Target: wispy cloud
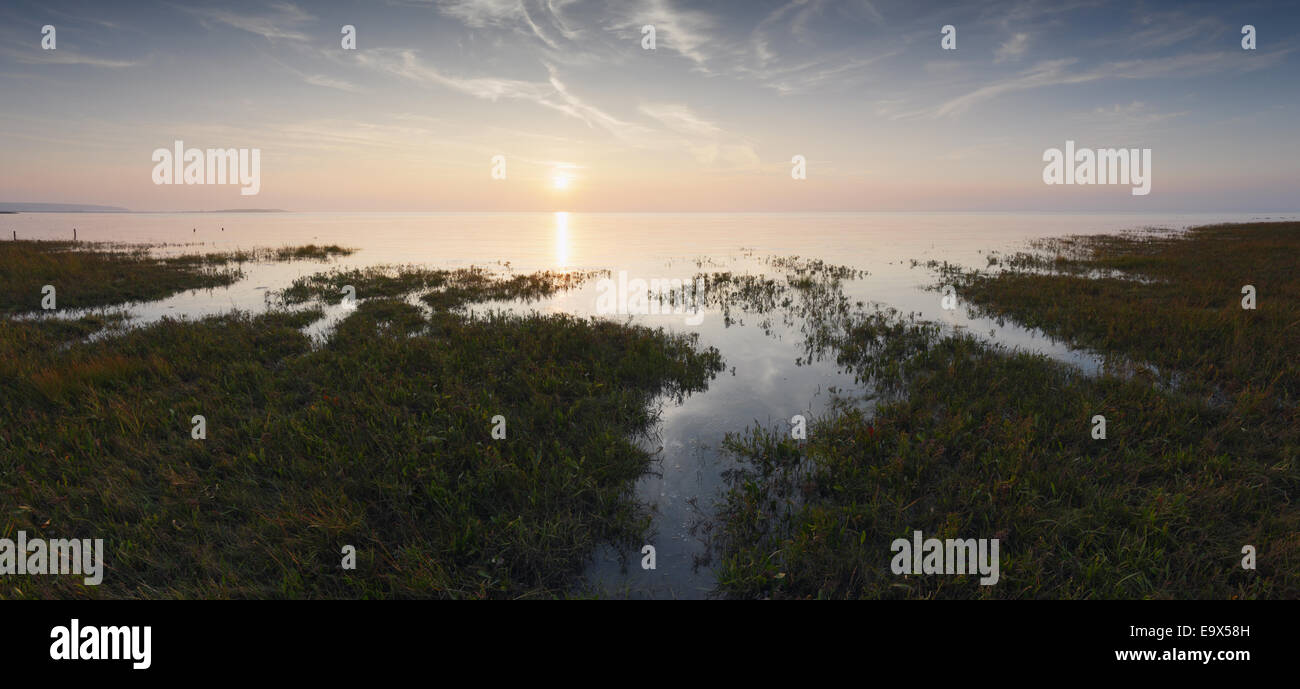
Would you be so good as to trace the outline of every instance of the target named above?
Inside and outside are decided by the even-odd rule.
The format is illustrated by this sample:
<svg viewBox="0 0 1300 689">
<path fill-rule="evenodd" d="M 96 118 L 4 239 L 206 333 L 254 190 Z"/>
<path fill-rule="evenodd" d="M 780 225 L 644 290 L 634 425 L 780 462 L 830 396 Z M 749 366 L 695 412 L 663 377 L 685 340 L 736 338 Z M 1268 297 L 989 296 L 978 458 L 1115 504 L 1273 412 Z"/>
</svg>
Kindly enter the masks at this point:
<svg viewBox="0 0 1300 689">
<path fill-rule="evenodd" d="M 590 126 L 600 127 L 629 143 L 636 143 L 636 140 L 644 137 L 646 130 L 639 125 L 623 121 L 594 106 L 586 103 L 573 94 L 559 79 L 555 68 L 548 65 L 550 76 L 549 82 L 561 99 L 561 103 L 557 104 L 544 99 L 537 102 L 582 120 Z"/>
<path fill-rule="evenodd" d="M 512 79 L 492 77 L 463 78 L 445 75 L 433 66 L 425 64 L 414 50 L 375 49 L 358 53 L 357 60 L 359 64 L 386 72 L 421 84 L 443 86 L 475 97 L 495 101 L 502 98 L 538 101 L 553 94 L 554 89 L 544 82 L 534 82 Z"/>
<path fill-rule="evenodd" d="M 548 81 L 531 81 L 494 77 L 457 77 L 444 74 L 434 67 L 423 62 L 413 50 L 390 51 L 376 50 L 357 55 L 359 63 L 418 83 L 445 87 L 477 98 L 493 101 L 503 99 L 524 100 L 552 109 L 582 121 L 589 126 L 602 129 L 630 142 L 644 131 L 639 125 L 624 121 L 584 101 L 572 92 L 561 79 L 553 66 L 547 65 Z"/>
<path fill-rule="evenodd" d="M 313 85 L 350 92 L 359 92 L 360 90 L 357 86 L 345 80 L 330 77 L 323 75 L 310 75 L 305 77 L 306 82 Z"/>
<path fill-rule="evenodd" d="M 698 164 L 705 167 L 707 172 L 756 172 L 762 168 L 761 160 L 755 151 L 752 145 L 744 143 L 725 144 L 713 143 L 705 143 L 697 146 L 693 146 L 688 149 Z"/>
<path fill-rule="evenodd" d="M 644 104 L 639 107 L 640 112 L 653 119 L 672 131 L 695 136 L 713 136 L 722 131 L 717 125 L 698 116 L 687 106 L 683 104 L 664 104 Z"/>
<path fill-rule="evenodd" d="M 1159 112 L 1155 110 L 1147 103 L 1140 101 L 1134 101 L 1127 104 L 1118 104 L 1108 107 L 1099 107 L 1094 109 L 1089 113 L 1091 117 L 1101 120 L 1115 121 L 1127 123 L 1156 124 L 1186 114 L 1185 112 Z"/>
<path fill-rule="evenodd" d="M 713 16 L 699 10 L 686 10 L 675 7 L 666 0 L 645 0 L 633 4 L 636 8 L 624 27 L 631 27 L 639 31 L 641 26 L 648 24 L 656 28 L 656 49 L 672 51 L 691 61 L 695 70 L 710 73 L 709 63 L 712 57 L 711 48 L 716 45 L 710 32 L 718 22 Z"/>
<path fill-rule="evenodd" d="M 855 86 L 873 75 L 867 68 L 877 62 L 894 57 L 902 53 L 900 48 L 866 58 L 841 56 L 822 59 L 786 68 L 776 69 L 742 70 L 756 77 L 764 87 L 772 89 L 783 95 L 804 93 L 830 87 L 842 90 Z"/>
<path fill-rule="evenodd" d="M 1297 179 L 1291 123 L 1299 109 L 1294 8 L 1258 2 L 1246 18 L 1212 3 L 1187 4 L 1172 0 L 996 0 L 930 3 L 890 0 L 387 0 L 373 3 L 309 3 L 298 0 L 214 3 L 163 0 L 156 5 L 47 0 L 0 4 L 0 88 L 17 96 L 0 103 L 6 165 L 0 165 L 0 188 L 13 188 L 92 151 L 107 165 L 137 166 L 143 152 L 178 137 L 202 145 L 262 146 L 276 162 L 278 189 L 320 204 L 331 179 L 365 174 L 364 200 L 413 208 L 435 197 L 507 206 L 534 193 L 581 208 L 593 198 L 637 205 L 644 191 L 668 204 L 699 197 L 737 209 L 782 192 L 792 154 L 815 160 L 816 184 L 798 187 L 809 198 L 840 189 L 826 207 L 860 207 L 863 169 L 892 185 L 929 178 L 976 195 L 1038 183 L 1032 165 L 1042 138 L 1180 148 L 1178 174 L 1211 176 L 1223 166 L 1254 166 L 1280 185 Z M 86 199 L 134 206 L 173 207 L 157 188 L 120 186 L 132 199 Z M 487 186 L 486 164 L 495 153 L 509 156 L 512 177 L 528 184 Z M 1240 50 L 1238 28 L 1245 21 L 1261 27 L 1259 50 Z M 561 196 L 545 182 L 558 171 L 584 178 Z M 355 24 L 363 36 L 358 50 L 343 50 L 339 25 Z M 939 26 L 958 26 L 961 50 L 941 51 Z M 59 50 L 40 50 L 40 26 L 57 24 Z M 657 27 L 657 51 L 642 50 L 642 25 Z M 402 174 L 382 175 L 388 161 L 398 161 Z M 302 205 L 272 195 L 266 204 Z M 51 173 L 49 189 L 64 189 Z"/>
<path fill-rule="evenodd" d="M 872 4 L 858 0 L 792 0 L 761 16 L 720 5 L 679 0 L 638 0 L 634 2 L 583 0 L 432 0 L 440 14 L 455 18 L 473 31 L 504 31 L 534 40 L 511 48 L 539 50 L 538 58 L 549 64 L 581 65 L 621 64 L 640 49 L 642 27 L 649 25 L 655 28 L 656 54 L 675 55 L 688 61 L 690 72 L 704 76 L 749 79 L 784 94 L 807 92 L 832 83 L 842 86 L 855 84 L 867 75 L 862 69 L 879 58 L 879 53 L 897 54 L 898 48 L 870 50 L 877 55 L 862 55 L 862 49 L 822 48 L 820 31 L 851 23 L 881 23 L 884 19 Z"/>
<path fill-rule="evenodd" d="M 1018 60 L 1024 55 L 1028 48 L 1029 42 L 1029 34 L 1023 33 L 1017 33 L 1008 40 L 1001 44 L 995 52 L 995 63 Z"/>
<path fill-rule="evenodd" d="M 96 67 L 115 68 L 126 68 L 135 66 L 142 63 L 131 60 L 117 60 L 86 55 L 64 48 L 53 50 L 38 50 L 26 51 L 4 48 L 1 52 L 8 57 L 25 64 L 87 65 Z"/>
<path fill-rule="evenodd" d="M 479 29 L 492 27 L 508 29 L 535 38 L 553 51 L 560 51 L 569 48 L 566 44 L 578 38 L 581 32 L 563 17 L 563 10 L 574 0 L 438 0 L 437 7 L 442 14 L 458 19 L 469 27 Z"/>
<path fill-rule="evenodd" d="M 761 162 L 752 142 L 745 137 L 729 133 L 721 125 L 703 118 L 686 105 L 678 103 L 644 103 L 638 110 L 678 137 L 670 137 L 659 142 L 662 148 L 686 149 L 704 172 L 757 172 L 761 167 Z M 683 139 L 679 143 L 675 138 Z"/>
<path fill-rule="evenodd" d="M 1147 79 L 1172 77 L 1183 78 L 1213 74 L 1250 71 L 1272 67 L 1281 61 L 1292 49 L 1286 48 L 1256 55 L 1247 60 L 1240 59 L 1241 55 L 1224 52 L 1192 53 L 1168 57 L 1111 62 L 1080 71 L 1069 69 L 1079 61 L 1073 58 L 1044 61 L 1012 77 L 999 80 L 942 103 L 924 113 L 933 118 L 942 118 L 960 115 L 975 105 L 1009 93 L 1047 87 L 1084 83 L 1108 79 Z"/>
<path fill-rule="evenodd" d="M 1147 27 L 1132 33 L 1124 38 L 1124 43 L 1137 49 L 1157 49 L 1173 46 L 1197 37 L 1208 39 L 1225 32 L 1229 28 L 1225 22 L 1211 17 L 1193 18 L 1179 12 L 1144 15 L 1140 22 Z"/>
<path fill-rule="evenodd" d="M 272 12 L 264 14 L 242 14 L 223 9 L 194 8 L 189 10 L 205 21 L 212 21 L 260 36 L 268 40 L 285 39 L 297 41 L 308 41 L 308 36 L 300 31 L 298 27 L 316 18 L 292 4 L 288 3 L 276 3 L 271 6 Z"/>
<path fill-rule="evenodd" d="M 500 25 L 518 20 L 524 14 L 523 3 L 519 0 L 437 0 L 436 4 L 442 13 L 460 20 L 469 26 L 477 28 L 493 25 Z"/>
</svg>

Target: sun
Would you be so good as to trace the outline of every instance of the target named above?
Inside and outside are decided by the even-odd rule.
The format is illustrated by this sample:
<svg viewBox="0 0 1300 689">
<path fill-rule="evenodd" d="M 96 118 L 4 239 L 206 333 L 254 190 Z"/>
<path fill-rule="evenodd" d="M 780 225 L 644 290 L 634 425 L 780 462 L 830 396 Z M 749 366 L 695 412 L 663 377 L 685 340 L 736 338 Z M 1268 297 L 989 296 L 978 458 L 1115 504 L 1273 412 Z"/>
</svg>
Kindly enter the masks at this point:
<svg viewBox="0 0 1300 689">
<path fill-rule="evenodd" d="M 557 175 L 553 177 L 552 182 L 553 188 L 557 190 L 563 190 L 567 188 L 570 181 L 568 177 L 564 175 Z"/>
</svg>

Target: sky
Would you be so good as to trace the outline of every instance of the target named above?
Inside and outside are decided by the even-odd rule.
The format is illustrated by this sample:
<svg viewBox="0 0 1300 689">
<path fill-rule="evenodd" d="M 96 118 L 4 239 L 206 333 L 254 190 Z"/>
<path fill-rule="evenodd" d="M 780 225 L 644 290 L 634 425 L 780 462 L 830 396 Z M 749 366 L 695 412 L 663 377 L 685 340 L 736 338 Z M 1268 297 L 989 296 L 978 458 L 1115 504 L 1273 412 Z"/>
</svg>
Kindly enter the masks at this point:
<svg viewBox="0 0 1300 689">
<path fill-rule="evenodd" d="M 275 208 L 302 211 L 760 211 L 1026 210 L 1037 211 L 1282 211 L 1300 207 L 1300 3 L 1027 1 L 947 2 L 864 0 L 391 0 L 387 2 L 3 2 L 0 15 L 0 201 L 103 204 L 145 211 Z M 1151 193 L 1135 197 L 1125 185 L 1045 185 L 1044 152 L 1070 141 L 1079 147 L 1151 149 Z M 153 152 L 184 147 L 260 150 L 260 193 L 245 196 L 231 184 L 155 184 Z M 1255 26 L 1256 48 L 1242 49 L 1242 25 Z M 342 47 L 344 25 L 356 29 L 356 50 Z M 55 49 L 42 49 L 45 25 L 55 26 Z M 954 28 L 955 50 L 943 49 L 944 26 Z M 805 179 L 792 178 L 794 156 L 803 156 Z M 493 178 L 494 156 L 504 156 L 504 179 Z M 646 25 L 654 26 L 655 49 L 644 47 Z"/>
</svg>

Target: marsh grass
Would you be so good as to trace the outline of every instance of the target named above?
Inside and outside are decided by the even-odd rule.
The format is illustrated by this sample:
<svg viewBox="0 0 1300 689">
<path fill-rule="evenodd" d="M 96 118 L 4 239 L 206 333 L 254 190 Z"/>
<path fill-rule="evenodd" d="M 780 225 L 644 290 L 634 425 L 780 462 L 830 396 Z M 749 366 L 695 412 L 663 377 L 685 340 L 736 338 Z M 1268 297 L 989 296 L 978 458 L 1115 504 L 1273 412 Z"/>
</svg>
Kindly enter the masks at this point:
<svg viewBox="0 0 1300 689">
<path fill-rule="evenodd" d="M 239 264 L 252 262 L 296 260 L 324 260 L 349 254 L 352 250 L 336 246 L 307 246 L 211 253 L 194 253 L 170 256 L 154 256 L 146 245 L 122 245 L 79 242 L 23 240 L 0 242 L 0 315 L 40 311 L 43 286 L 54 285 L 59 309 L 80 309 L 157 300 L 187 290 L 213 288 L 232 284 L 244 276 Z"/>
<path fill-rule="evenodd" d="M 541 271 L 532 274 L 496 275 L 484 268 L 434 269 L 411 265 L 398 265 L 327 271 L 299 278 L 286 288 L 271 296 L 283 305 L 298 305 L 314 300 L 327 304 L 339 304 L 344 297 L 344 287 L 352 286 L 358 299 L 389 299 L 415 295 L 425 304 L 439 310 L 456 309 L 470 302 L 517 300 L 527 303 L 573 288 L 594 277 L 604 275 L 606 271 L 575 271 L 571 272 Z"/>
<path fill-rule="evenodd" d="M 653 459 L 635 441 L 656 419 L 655 399 L 702 389 L 722 366 L 718 352 L 662 331 L 564 316 L 466 316 L 446 307 L 429 314 L 406 300 L 420 296 L 442 306 L 568 288 L 577 278 L 556 273 L 500 279 L 476 272 L 407 271 L 318 274 L 288 289 L 286 299 L 328 299 L 339 285 L 356 283 L 361 300 L 324 345 L 315 347 L 301 329 L 323 316 L 319 307 L 273 309 L 262 315 L 236 313 L 194 321 L 168 319 L 88 343 L 78 336 L 96 322 L 8 321 L 0 332 L 0 521 L 0 533 L 60 538 L 104 538 L 107 551 L 104 584 L 87 588 L 78 577 L 5 577 L 0 598 L 545 597 L 570 595 L 594 549 L 603 543 L 639 549 L 649 523 L 631 488 Z M 191 416 L 206 416 L 207 440 L 191 439 Z M 356 547 L 357 569 L 341 569 L 344 545 Z M 506 439 L 492 439 L 493 416 L 506 417 Z"/>
<path fill-rule="evenodd" d="M 1034 259 L 1020 258 L 996 272 L 945 270 L 940 277 L 979 307 L 1121 358 L 1150 362 L 1178 379 L 1174 386 L 1151 375 L 1093 377 L 1042 356 L 1008 350 L 892 312 L 874 311 L 827 324 L 817 341 L 885 394 L 872 412 L 844 403 L 813 424 L 807 441 L 792 441 L 786 428 L 755 428 L 729 436 L 725 447 L 740 461 L 721 509 L 719 592 L 733 597 L 930 598 L 1294 598 L 1300 594 L 1300 524 L 1295 362 L 1300 233 L 1292 223 L 1197 228 L 1184 235 L 1153 234 L 1071 239 Z M 889 570 L 892 540 L 909 537 L 914 529 L 936 538 L 1000 538 L 1001 582 L 981 587 L 974 576 L 899 576 Z M 1254 284 L 1270 300 L 1245 313 L 1239 305 L 1242 284 Z M 1092 440 L 1089 420 L 1097 413 L 1108 418 L 1108 439 Z M 1118 270 L 1146 280 L 1088 278 L 1095 270 Z M 1241 568 L 1244 545 L 1258 548 L 1258 570 Z"/>
<path fill-rule="evenodd" d="M 1256 223 L 1248 225 L 1219 225 L 1194 228 L 1186 234 L 1146 233 L 1114 236 L 1066 238 L 1048 246 L 1053 273 L 1018 268 L 993 275 L 975 271 L 951 271 L 959 292 L 985 315 L 1010 318 L 1054 336 L 1102 351 L 1126 355 L 1181 375 L 1184 386 L 1206 395 L 1212 385 L 1231 395 L 1262 394 L 1280 404 L 1294 403 L 1300 393 L 1300 363 L 1296 356 L 1300 342 L 1300 223 Z M 1256 310 L 1241 308 L 1242 288 L 1249 283 L 1260 292 Z M 1111 270 L 1119 276 L 1091 280 L 1082 274 Z M 1029 269 L 1040 265 L 1026 259 L 1019 264 Z"/>
</svg>

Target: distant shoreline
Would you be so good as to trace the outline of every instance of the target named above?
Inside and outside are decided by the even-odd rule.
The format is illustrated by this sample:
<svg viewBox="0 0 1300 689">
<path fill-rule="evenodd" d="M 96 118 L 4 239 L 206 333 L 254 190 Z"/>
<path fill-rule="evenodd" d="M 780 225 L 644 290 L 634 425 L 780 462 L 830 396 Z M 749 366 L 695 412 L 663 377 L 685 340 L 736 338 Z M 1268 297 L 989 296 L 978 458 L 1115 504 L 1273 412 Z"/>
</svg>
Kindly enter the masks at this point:
<svg viewBox="0 0 1300 689">
<path fill-rule="evenodd" d="M 220 209 L 222 210 L 200 211 L 180 211 L 187 213 L 286 213 L 291 211 L 280 209 Z"/>
<path fill-rule="evenodd" d="M 46 204 L 0 203 L 0 214 L 41 213 L 113 213 L 136 214 L 166 214 L 173 213 L 196 214 L 208 213 L 221 214 L 244 213 L 287 213 L 292 212 L 284 209 L 228 209 L 206 210 L 150 211 L 134 211 L 126 208 L 110 206 L 98 206 L 78 204 Z"/>
<path fill-rule="evenodd" d="M 87 212 L 131 212 L 127 208 L 113 206 L 86 204 L 34 203 L 13 202 L 0 202 L 0 212 L 7 213 L 30 213 L 45 212 L 64 213 Z"/>
<path fill-rule="evenodd" d="M 804 215 L 1038 215 L 1046 216 L 1110 215 L 1155 216 L 1184 215 L 1188 216 L 1249 214 L 1255 216 L 1247 222 L 1293 220 L 1300 216 L 1300 209 L 1279 211 L 1199 210 L 1085 210 L 1047 211 L 1046 210 L 841 210 L 799 211 L 651 211 L 635 210 L 613 211 L 571 211 L 583 215 L 757 215 L 761 216 Z M 66 214 L 93 213 L 147 215 L 190 214 L 334 214 L 355 215 L 378 214 L 409 215 L 456 215 L 479 214 L 502 215 L 550 214 L 561 211 L 547 210 L 311 210 L 261 209 L 173 210 L 134 210 L 117 207 L 69 207 L 63 208 L 35 207 L 49 204 L 30 204 L 0 203 L 0 214 L 28 214 L 43 213 Z"/>
</svg>

